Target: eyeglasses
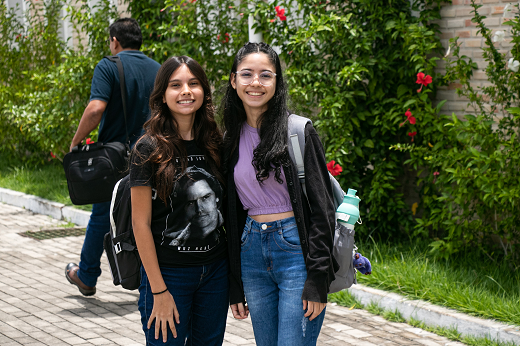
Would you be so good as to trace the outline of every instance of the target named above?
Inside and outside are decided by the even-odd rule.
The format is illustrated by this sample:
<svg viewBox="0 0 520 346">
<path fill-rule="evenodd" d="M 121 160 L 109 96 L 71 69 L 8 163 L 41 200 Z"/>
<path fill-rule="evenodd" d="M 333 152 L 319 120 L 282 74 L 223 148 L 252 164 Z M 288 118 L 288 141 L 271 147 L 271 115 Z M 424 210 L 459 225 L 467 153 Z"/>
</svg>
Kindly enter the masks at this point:
<svg viewBox="0 0 520 346">
<path fill-rule="evenodd" d="M 264 71 L 258 74 L 249 71 L 246 70 L 242 71 L 237 71 L 236 73 L 238 82 L 242 85 L 246 86 L 252 83 L 257 76 L 258 82 L 262 85 L 266 87 L 272 85 L 275 79 L 276 74 L 268 71 Z"/>
<path fill-rule="evenodd" d="M 112 39 L 110 36 L 107 40 L 106 38 L 106 43 L 109 47 L 110 45 L 110 44 L 112 40 Z"/>
</svg>

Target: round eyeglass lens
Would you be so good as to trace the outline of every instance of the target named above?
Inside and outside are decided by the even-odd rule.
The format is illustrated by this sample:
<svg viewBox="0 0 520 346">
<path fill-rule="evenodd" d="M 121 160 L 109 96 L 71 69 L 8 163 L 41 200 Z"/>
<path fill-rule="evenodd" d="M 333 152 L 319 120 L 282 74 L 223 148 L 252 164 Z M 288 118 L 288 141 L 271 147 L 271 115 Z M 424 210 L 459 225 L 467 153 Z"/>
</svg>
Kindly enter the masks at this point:
<svg viewBox="0 0 520 346">
<path fill-rule="evenodd" d="M 275 74 L 271 72 L 266 71 L 262 72 L 259 74 L 253 74 L 252 72 L 246 71 L 240 71 L 236 73 L 239 77 L 239 82 L 243 85 L 247 85 L 251 84 L 254 80 L 255 77 L 258 77 L 258 80 L 261 85 L 265 86 L 269 86 L 273 84 L 275 78 Z"/>
</svg>

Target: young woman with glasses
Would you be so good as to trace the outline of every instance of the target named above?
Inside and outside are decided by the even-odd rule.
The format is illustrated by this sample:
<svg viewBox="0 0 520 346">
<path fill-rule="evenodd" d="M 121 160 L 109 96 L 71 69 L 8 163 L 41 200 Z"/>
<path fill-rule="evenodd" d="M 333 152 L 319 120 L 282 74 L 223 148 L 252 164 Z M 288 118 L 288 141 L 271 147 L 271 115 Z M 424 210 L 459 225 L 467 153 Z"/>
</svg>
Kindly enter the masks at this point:
<svg viewBox="0 0 520 346">
<path fill-rule="evenodd" d="M 332 190 L 326 166 L 324 149 L 314 128 L 309 122 L 305 129 L 305 148 L 304 161 L 306 174 L 308 201 L 302 193 L 295 165 L 291 160 L 288 151 L 288 129 L 287 88 L 283 79 L 279 58 L 272 48 L 263 43 L 248 43 L 238 51 L 232 67 L 226 93 L 222 103 L 223 120 L 225 128 L 224 149 L 224 164 L 227 186 L 227 202 L 226 233 L 228 238 L 230 262 L 230 303 L 234 318 L 245 319 L 250 311 L 257 346 L 289 345 L 300 346 L 315 345 L 324 319 L 328 288 L 333 279 L 337 264 L 332 255 L 335 214 L 332 198 Z"/>
<path fill-rule="evenodd" d="M 229 303 L 227 250 L 221 210 L 223 197 L 222 178 L 220 171 L 220 154 L 222 135 L 215 122 L 210 88 L 205 72 L 195 60 L 185 56 L 169 58 L 158 71 L 153 91 L 150 97 L 151 118 L 144 125 L 145 133 L 138 141 L 133 149 L 130 176 L 132 222 L 137 245 L 142 261 L 140 295 L 138 304 L 147 345 L 171 345 L 222 346 Z"/>
</svg>

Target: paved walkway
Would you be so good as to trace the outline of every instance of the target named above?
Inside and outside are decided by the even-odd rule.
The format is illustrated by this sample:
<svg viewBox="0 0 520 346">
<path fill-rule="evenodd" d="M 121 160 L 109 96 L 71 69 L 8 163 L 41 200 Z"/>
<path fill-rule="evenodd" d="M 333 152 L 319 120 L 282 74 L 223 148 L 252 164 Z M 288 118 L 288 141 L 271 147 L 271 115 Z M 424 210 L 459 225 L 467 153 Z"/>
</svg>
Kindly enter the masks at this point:
<svg viewBox="0 0 520 346">
<path fill-rule="evenodd" d="M 138 294 L 134 291 L 127 291 L 112 284 L 105 255 L 102 259 L 103 274 L 98 282 L 96 295 L 92 297 L 83 297 L 74 286 L 69 284 L 64 277 L 64 267 L 70 261 L 78 262 L 84 236 L 37 240 L 21 236 L 21 232 L 57 227 L 59 222 L 46 216 L 35 214 L 19 208 L 0 203 L 0 346 L 22 345 L 26 346 L 97 345 L 110 345 L 139 346 L 144 345 L 144 338 L 137 309 Z M 362 310 L 353 310 L 328 304 L 326 317 L 319 340 L 318 345 L 350 345 L 363 346 L 386 345 L 405 345 L 448 346 L 463 345 L 403 323 L 392 323 Z M 243 321 L 236 321 L 229 315 L 224 345 L 255 345 L 250 319 Z"/>
</svg>

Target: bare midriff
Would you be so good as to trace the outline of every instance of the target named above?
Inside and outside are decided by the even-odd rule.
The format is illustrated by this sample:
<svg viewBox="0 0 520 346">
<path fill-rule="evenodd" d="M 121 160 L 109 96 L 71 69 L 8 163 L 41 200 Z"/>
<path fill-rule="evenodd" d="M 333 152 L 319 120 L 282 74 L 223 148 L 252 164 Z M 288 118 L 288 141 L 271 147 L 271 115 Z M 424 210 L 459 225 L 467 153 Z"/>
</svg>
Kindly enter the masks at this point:
<svg viewBox="0 0 520 346">
<path fill-rule="evenodd" d="M 276 221 L 295 216 L 293 211 L 289 211 L 287 212 L 271 214 L 254 215 L 250 215 L 251 218 L 258 222 L 262 223 Z"/>
</svg>

